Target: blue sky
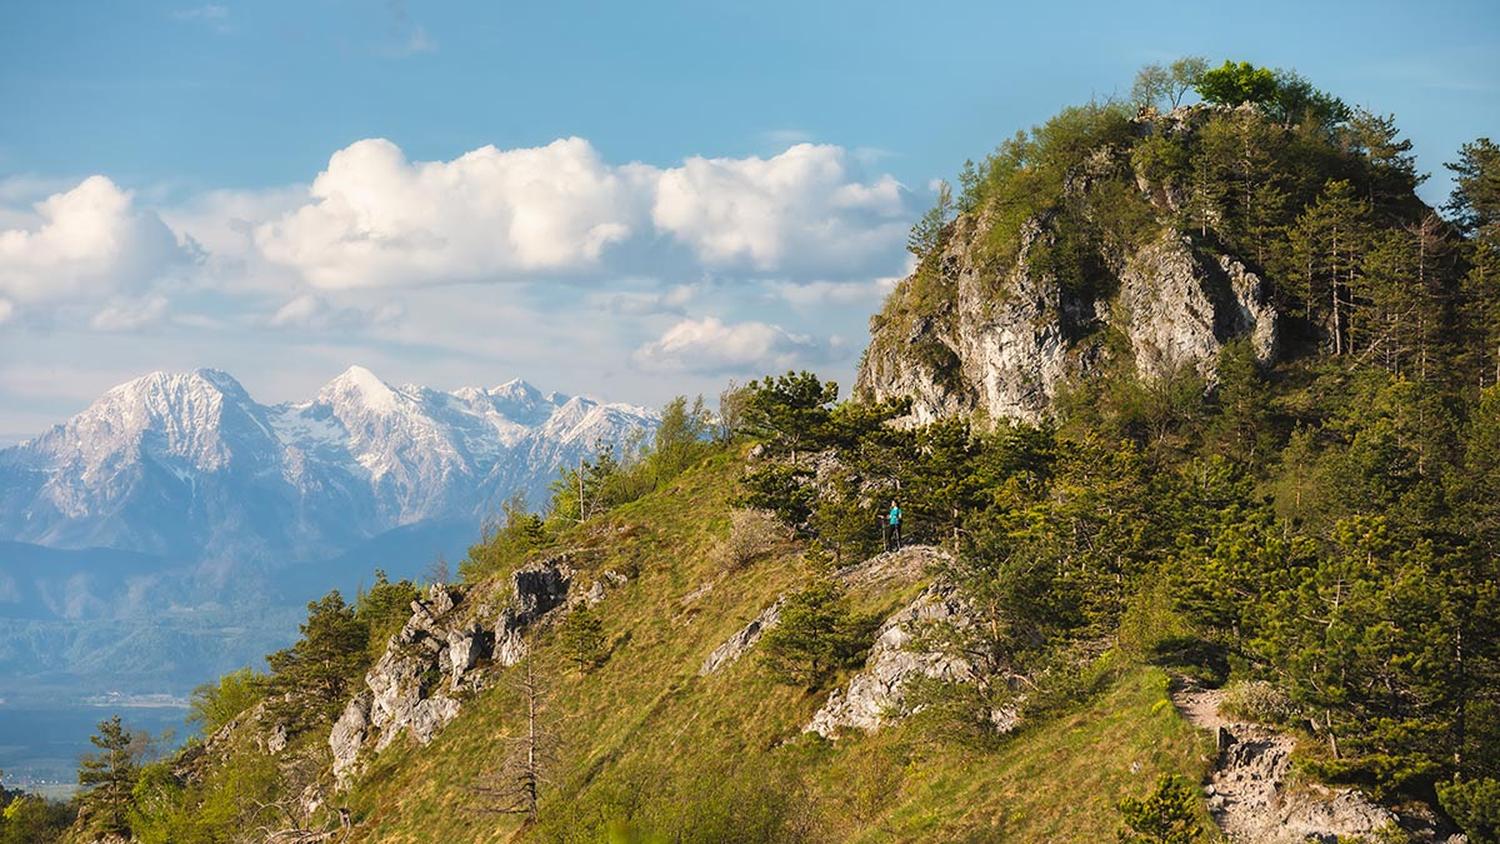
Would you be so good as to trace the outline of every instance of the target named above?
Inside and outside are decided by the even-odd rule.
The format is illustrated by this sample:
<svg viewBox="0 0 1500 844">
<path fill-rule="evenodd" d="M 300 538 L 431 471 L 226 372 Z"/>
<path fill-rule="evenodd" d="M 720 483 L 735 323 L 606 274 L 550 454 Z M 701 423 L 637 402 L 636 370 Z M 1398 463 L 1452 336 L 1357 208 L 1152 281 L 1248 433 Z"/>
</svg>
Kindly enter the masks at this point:
<svg viewBox="0 0 1500 844">
<path fill-rule="evenodd" d="M 901 231 L 930 199 L 928 184 L 1069 103 L 1125 92 L 1139 65 L 1188 53 L 1292 67 L 1350 102 L 1396 114 L 1432 178 L 1423 193 L 1437 203 L 1448 189 L 1441 165 L 1464 140 L 1500 133 L 1500 5 L 1493 2 L 1227 3 L 637 3 L 385 2 L 369 0 L 143 3 L 54 1 L 0 5 L 0 324 L 0 441 L 24 437 L 80 408 L 107 386 L 150 369 L 217 365 L 237 374 L 262 401 L 303 397 L 353 362 L 396 382 L 494 385 L 519 374 L 543 387 L 650 403 L 788 365 L 811 366 L 847 383 L 880 295 L 905 268 Z M 350 243 L 371 225 L 390 235 L 382 245 Z"/>
</svg>

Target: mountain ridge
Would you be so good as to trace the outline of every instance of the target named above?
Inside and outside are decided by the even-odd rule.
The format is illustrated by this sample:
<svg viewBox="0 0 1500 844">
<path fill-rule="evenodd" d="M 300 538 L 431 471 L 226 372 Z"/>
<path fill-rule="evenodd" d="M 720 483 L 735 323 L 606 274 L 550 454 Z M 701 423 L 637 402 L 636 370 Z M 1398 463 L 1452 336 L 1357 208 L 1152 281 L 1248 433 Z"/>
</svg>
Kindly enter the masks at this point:
<svg viewBox="0 0 1500 844">
<path fill-rule="evenodd" d="M 149 373 L 108 390 L 83 411 L 26 442 L 0 450 L 1 538 L 63 548 L 102 546 L 176 557 L 322 557 L 394 528 L 434 519 L 484 518 L 516 490 L 536 501 L 561 465 L 592 455 L 598 446 L 622 446 L 630 435 L 654 427 L 655 413 L 639 406 L 541 391 L 519 378 L 491 388 L 469 387 L 447 392 L 418 385 L 393 386 L 357 364 L 327 383 L 309 401 L 259 404 L 231 374 L 216 369 Z"/>
</svg>

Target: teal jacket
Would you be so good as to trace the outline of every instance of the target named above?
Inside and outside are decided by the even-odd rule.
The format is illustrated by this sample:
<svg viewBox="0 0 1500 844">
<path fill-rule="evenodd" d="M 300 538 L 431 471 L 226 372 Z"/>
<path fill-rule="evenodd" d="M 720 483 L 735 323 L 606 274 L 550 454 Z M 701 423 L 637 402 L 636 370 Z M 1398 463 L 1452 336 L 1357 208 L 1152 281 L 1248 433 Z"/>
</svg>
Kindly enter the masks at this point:
<svg viewBox="0 0 1500 844">
<path fill-rule="evenodd" d="M 902 512 L 900 508 L 894 505 L 889 512 L 888 521 L 891 526 L 898 526 L 901 524 Z"/>
</svg>

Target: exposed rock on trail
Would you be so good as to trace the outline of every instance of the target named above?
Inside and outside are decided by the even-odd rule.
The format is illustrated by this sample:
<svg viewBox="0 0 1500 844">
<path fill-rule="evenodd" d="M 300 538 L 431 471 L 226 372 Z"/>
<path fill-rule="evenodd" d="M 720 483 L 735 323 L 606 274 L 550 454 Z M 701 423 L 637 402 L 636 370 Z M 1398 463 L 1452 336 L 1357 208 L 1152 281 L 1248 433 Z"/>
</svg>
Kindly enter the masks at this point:
<svg viewBox="0 0 1500 844">
<path fill-rule="evenodd" d="M 1292 787 L 1287 781 L 1294 739 L 1265 725 L 1228 720 L 1219 711 L 1223 690 L 1208 690 L 1189 685 L 1173 688 L 1172 701 L 1186 720 L 1217 735 L 1218 756 L 1206 788 L 1211 815 L 1230 841 L 1258 844 L 1295 844 L 1357 840 L 1400 826 L 1416 841 L 1462 841 L 1442 837 L 1421 821 L 1403 823 L 1394 812 L 1374 803 L 1358 790 L 1309 784 Z"/>
</svg>

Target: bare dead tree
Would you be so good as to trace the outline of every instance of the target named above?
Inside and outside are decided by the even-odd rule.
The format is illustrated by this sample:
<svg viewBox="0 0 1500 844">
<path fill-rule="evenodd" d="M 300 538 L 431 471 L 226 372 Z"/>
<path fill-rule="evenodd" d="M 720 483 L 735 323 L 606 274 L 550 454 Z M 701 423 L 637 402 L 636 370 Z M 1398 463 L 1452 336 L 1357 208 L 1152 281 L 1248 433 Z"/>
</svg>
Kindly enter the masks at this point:
<svg viewBox="0 0 1500 844">
<path fill-rule="evenodd" d="M 260 840 L 269 844 L 322 844 L 333 841 L 335 830 L 331 821 L 318 825 L 313 825 L 294 797 L 290 796 L 272 802 L 254 801 L 261 815 L 269 817 L 268 822 L 259 826 Z M 344 825 L 344 838 L 348 835 L 348 826 Z"/>
<path fill-rule="evenodd" d="M 529 654 L 522 659 L 512 684 L 520 696 L 526 711 L 526 722 L 523 732 L 505 739 L 506 752 L 498 767 L 480 777 L 471 789 L 480 798 L 476 809 L 482 813 L 524 815 L 530 822 L 537 818 L 540 790 L 548 783 L 547 774 L 556 759 L 557 736 L 546 711 L 549 694 L 544 681 L 537 673 L 533 656 Z"/>
</svg>

